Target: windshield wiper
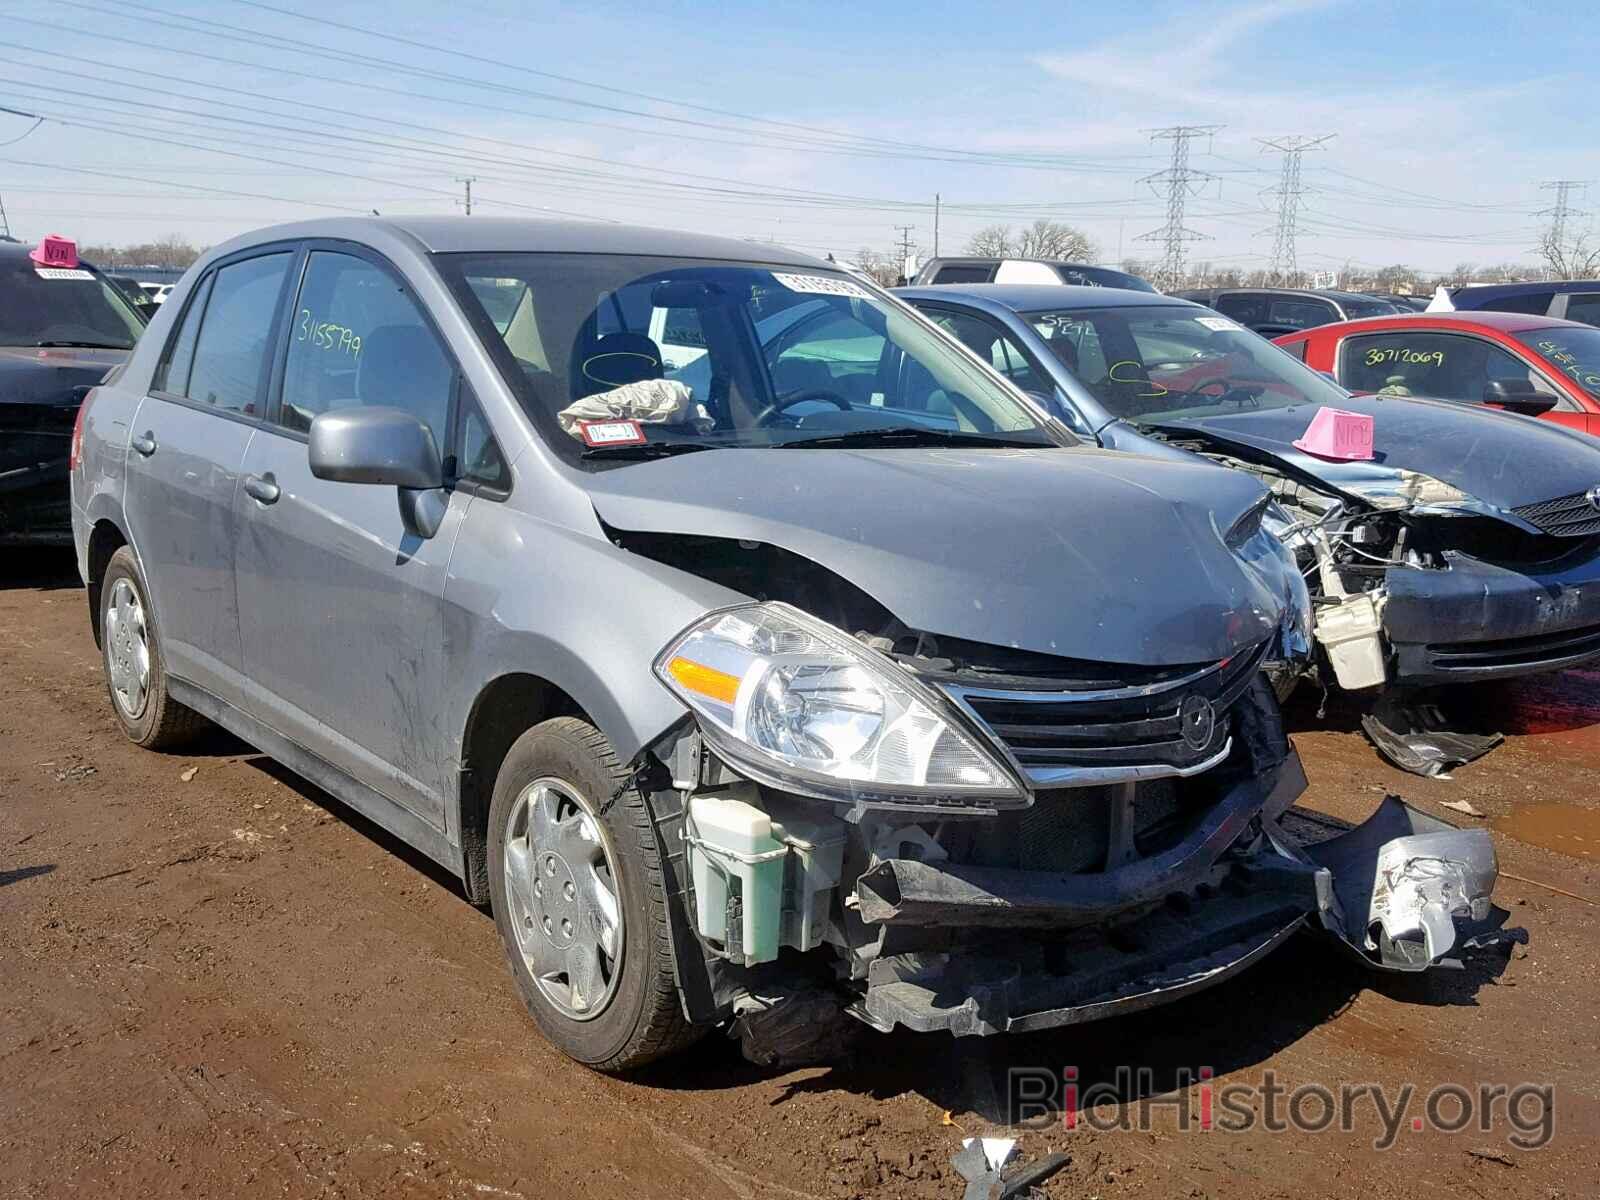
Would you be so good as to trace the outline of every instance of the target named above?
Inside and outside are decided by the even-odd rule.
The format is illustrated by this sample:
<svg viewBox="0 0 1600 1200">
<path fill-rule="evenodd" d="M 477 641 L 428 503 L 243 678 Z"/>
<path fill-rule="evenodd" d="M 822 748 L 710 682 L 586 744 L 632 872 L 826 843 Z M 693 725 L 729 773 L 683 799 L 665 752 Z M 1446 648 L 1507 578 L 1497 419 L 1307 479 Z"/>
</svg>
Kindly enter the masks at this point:
<svg viewBox="0 0 1600 1200">
<path fill-rule="evenodd" d="M 774 443 L 774 448 L 838 448 L 888 446 L 950 446 L 1001 448 L 1051 448 L 1059 444 L 1050 440 L 1032 440 L 914 426 L 895 426 L 854 430 Z"/>
<path fill-rule="evenodd" d="M 40 340 L 33 344 L 41 348 L 93 348 L 127 350 L 132 348 L 128 344 L 83 340 Z"/>
<path fill-rule="evenodd" d="M 581 457 L 587 460 L 599 459 L 642 460 L 669 457 L 678 454 L 713 449 L 712 445 L 697 442 L 686 441 L 682 442 L 661 442 L 633 443 L 593 447 L 582 450 Z"/>
</svg>

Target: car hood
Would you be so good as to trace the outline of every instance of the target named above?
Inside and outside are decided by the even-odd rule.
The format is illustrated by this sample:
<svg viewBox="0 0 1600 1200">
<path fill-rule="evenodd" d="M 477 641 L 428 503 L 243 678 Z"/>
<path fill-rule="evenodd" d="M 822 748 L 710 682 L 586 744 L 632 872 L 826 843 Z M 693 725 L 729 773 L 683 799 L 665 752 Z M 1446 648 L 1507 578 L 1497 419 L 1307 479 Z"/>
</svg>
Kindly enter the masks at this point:
<svg viewBox="0 0 1600 1200">
<path fill-rule="evenodd" d="M 1328 461 L 1302 452 L 1291 444 L 1304 434 L 1318 407 L 1308 405 L 1161 422 L 1154 427 L 1171 436 L 1198 433 L 1252 453 L 1251 458 L 1266 456 L 1346 494 L 1382 507 L 1406 473 L 1417 473 L 1444 482 L 1494 510 L 1505 511 L 1528 504 L 1583 492 L 1600 484 L 1600 445 L 1551 423 L 1477 406 L 1404 397 L 1350 396 L 1340 400 L 1340 408 L 1374 417 L 1374 460 L 1369 462 Z"/>
<path fill-rule="evenodd" d="M 1260 486 L 1246 475 L 1199 463 L 1169 463 L 1141 456 L 1089 449 L 896 448 L 880 449 L 716 449 L 630 465 L 585 481 L 599 518 L 618 531 L 711 536 L 765 542 L 812 560 L 861 588 L 914 630 L 1082 660 L 1158 666 L 1217 661 L 1274 633 L 1283 612 L 1282 593 L 1227 548 L 1221 536 L 1264 495 Z"/>
<path fill-rule="evenodd" d="M 76 405 L 80 397 L 79 388 L 96 385 L 110 368 L 126 361 L 129 351 L 80 348 L 32 347 L 0 347 L 0 405 Z"/>
</svg>

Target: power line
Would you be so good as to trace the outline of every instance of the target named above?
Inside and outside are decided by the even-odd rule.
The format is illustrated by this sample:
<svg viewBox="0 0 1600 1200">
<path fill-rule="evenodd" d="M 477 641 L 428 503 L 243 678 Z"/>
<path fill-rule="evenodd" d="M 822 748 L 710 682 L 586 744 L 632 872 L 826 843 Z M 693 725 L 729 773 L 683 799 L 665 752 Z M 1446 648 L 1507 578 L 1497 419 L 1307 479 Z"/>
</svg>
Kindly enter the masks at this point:
<svg viewBox="0 0 1600 1200">
<path fill-rule="evenodd" d="M 1167 140 L 1173 143 L 1169 168 L 1144 177 L 1140 182 L 1147 183 L 1158 193 L 1165 188 L 1167 209 L 1165 226 L 1141 235 L 1137 241 L 1161 241 L 1164 246 L 1163 256 L 1156 272 L 1156 284 L 1164 290 L 1176 288 L 1183 280 L 1185 243 L 1207 237 L 1186 227 L 1184 223 L 1185 204 L 1190 194 L 1197 194 L 1199 186 L 1216 179 L 1215 175 L 1189 166 L 1190 142 L 1201 135 L 1210 136 L 1224 126 L 1218 125 L 1174 126 L 1150 131 L 1151 142 Z"/>
<path fill-rule="evenodd" d="M 1296 221 L 1300 197 L 1314 189 L 1304 187 L 1301 182 L 1301 156 L 1306 150 L 1318 148 L 1336 135 L 1329 134 L 1318 136 L 1289 136 L 1272 139 L 1257 138 L 1263 152 L 1276 151 L 1283 155 L 1280 179 L 1277 187 L 1263 190 L 1263 196 L 1277 196 L 1278 214 L 1270 271 L 1275 282 L 1289 282 L 1298 272 L 1296 257 Z"/>
</svg>

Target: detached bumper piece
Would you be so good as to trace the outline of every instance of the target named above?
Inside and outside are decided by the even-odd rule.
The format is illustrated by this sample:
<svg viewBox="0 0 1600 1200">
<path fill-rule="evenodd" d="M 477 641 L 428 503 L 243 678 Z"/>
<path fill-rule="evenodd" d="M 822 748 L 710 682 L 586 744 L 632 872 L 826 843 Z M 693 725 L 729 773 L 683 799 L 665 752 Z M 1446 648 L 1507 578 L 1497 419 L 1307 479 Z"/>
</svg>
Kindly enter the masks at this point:
<svg viewBox="0 0 1600 1200">
<path fill-rule="evenodd" d="M 1409 807 L 1391 795 L 1365 824 L 1307 849 L 1306 854 L 1329 874 L 1333 894 L 1322 897 L 1321 923 L 1370 965 L 1394 971 L 1418 972 L 1437 964 L 1458 966 L 1450 951 L 1491 934 L 1491 895 L 1497 876 L 1497 859 L 1487 830 L 1458 828 Z"/>
<path fill-rule="evenodd" d="M 945 1030 L 959 1036 L 1026 1031 L 1080 1023 L 1166 1003 L 1219 982 L 1262 959 L 1301 927 L 1326 928 L 1369 966 L 1415 972 L 1446 961 L 1453 950 L 1486 932 L 1497 863 L 1487 831 L 1455 829 L 1390 798 L 1365 824 L 1304 850 L 1276 820 L 1282 810 L 1255 791 L 1253 807 L 1231 795 L 1191 837 L 1168 853 L 1103 872 L 1066 875 L 894 860 L 875 865 L 857 883 L 858 914 L 865 923 L 946 931 L 945 944 L 883 955 L 869 964 L 865 992 L 853 1014 L 881 1029 Z M 1297 794 L 1304 780 L 1292 758 L 1276 790 Z"/>
</svg>

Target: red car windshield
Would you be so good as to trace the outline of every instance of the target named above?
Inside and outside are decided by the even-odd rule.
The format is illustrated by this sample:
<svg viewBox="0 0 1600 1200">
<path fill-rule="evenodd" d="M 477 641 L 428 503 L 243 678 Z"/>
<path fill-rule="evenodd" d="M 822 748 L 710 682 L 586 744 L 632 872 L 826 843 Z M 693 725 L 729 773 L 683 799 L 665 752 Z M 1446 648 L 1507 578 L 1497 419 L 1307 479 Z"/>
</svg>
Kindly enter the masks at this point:
<svg viewBox="0 0 1600 1200">
<path fill-rule="evenodd" d="M 1144 423 L 1304 404 L 1339 405 L 1347 393 L 1276 346 L 1222 315 L 1192 306 L 1152 305 L 1029 313 L 1024 316 L 1063 363 L 1117 417 Z"/>
<path fill-rule="evenodd" d="M 1513 335 L 1546 362 L 1558 373 L 1566 376 L 1592 395 L 1600 397 L 1600 328 L 1553 326 L 1520 332 Z"/>
</svg>

